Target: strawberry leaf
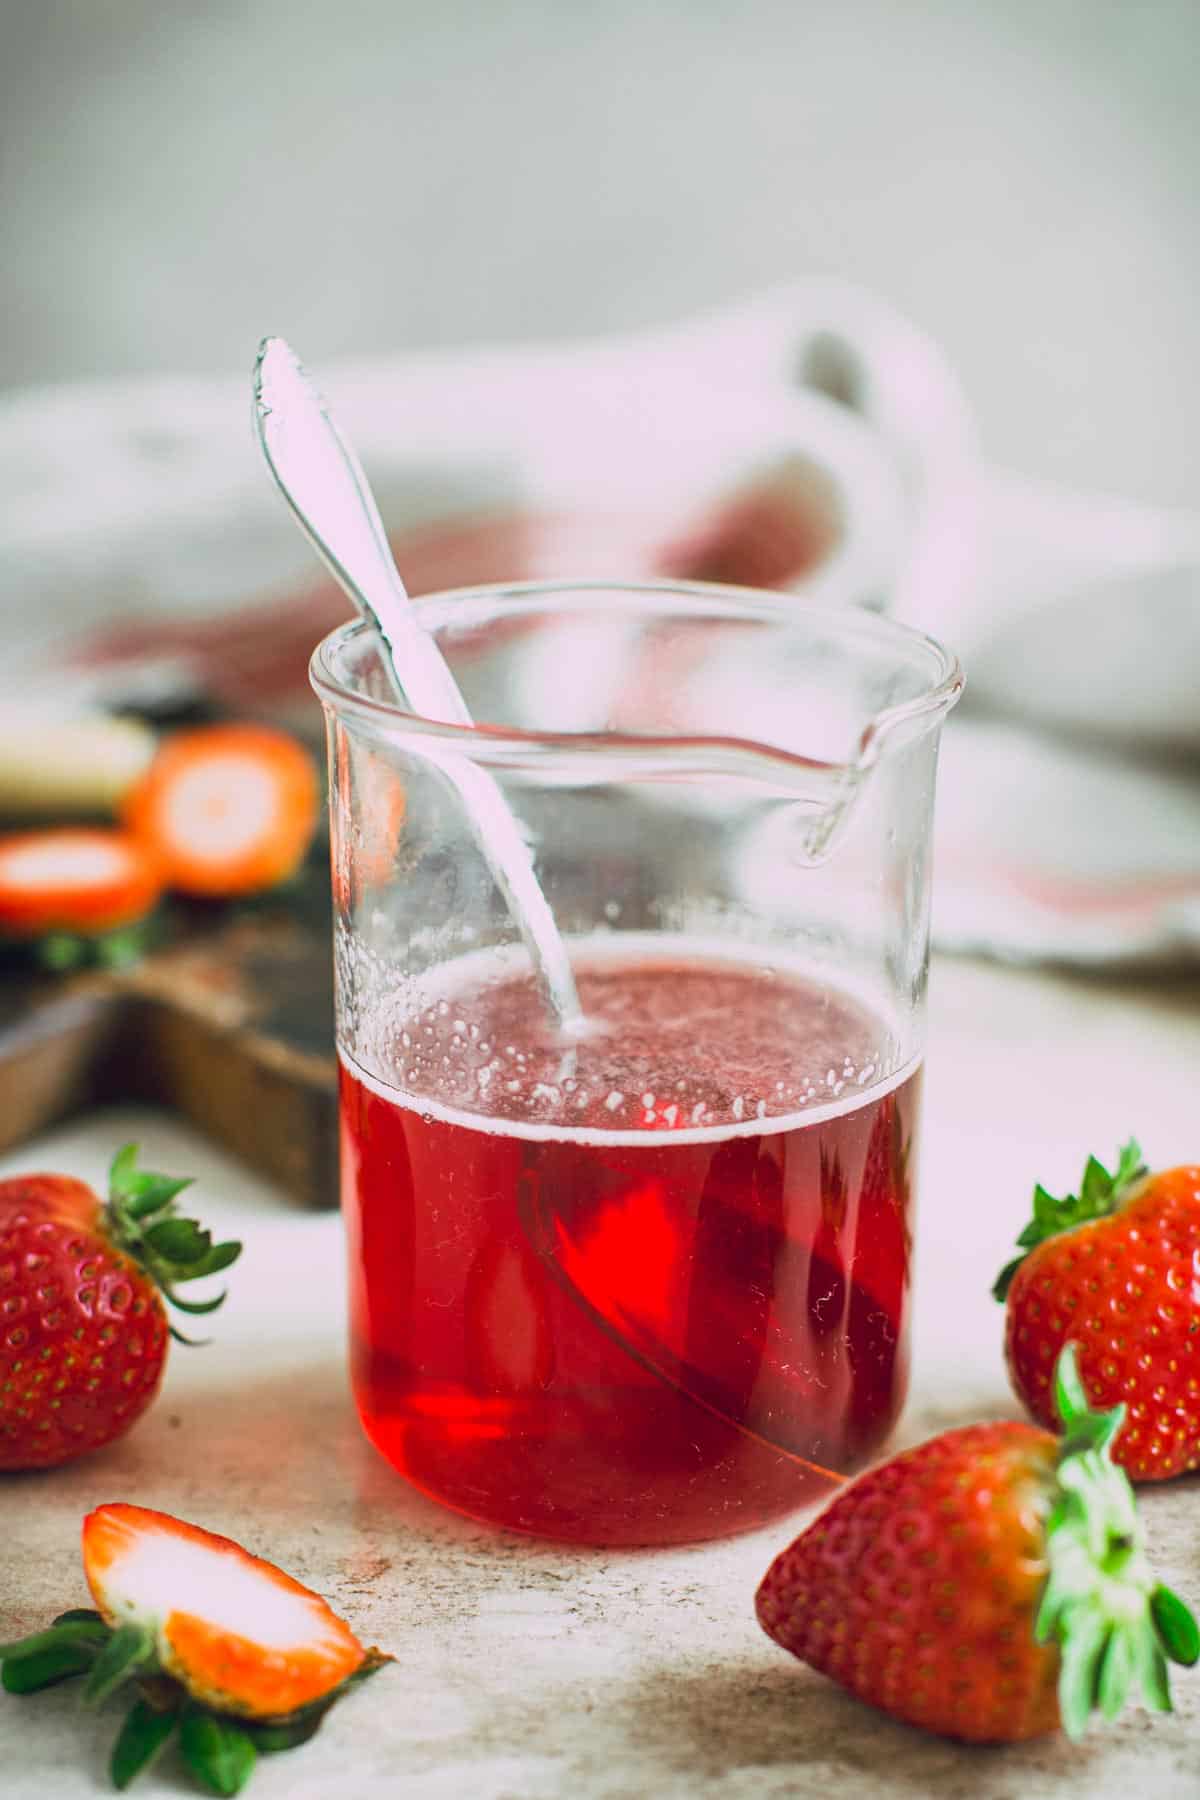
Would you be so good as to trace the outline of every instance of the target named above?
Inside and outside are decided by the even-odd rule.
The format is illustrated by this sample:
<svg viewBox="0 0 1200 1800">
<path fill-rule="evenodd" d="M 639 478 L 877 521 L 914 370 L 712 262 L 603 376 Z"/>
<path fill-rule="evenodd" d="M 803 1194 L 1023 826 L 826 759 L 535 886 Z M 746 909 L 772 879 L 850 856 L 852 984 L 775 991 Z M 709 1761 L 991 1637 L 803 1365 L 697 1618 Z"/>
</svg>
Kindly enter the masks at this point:
<svg viewBox="0 0 1200 1800">
<path fill-rule="evenodd" d="M 993 1287 L 992 1291 L 994 1298 L 1001 1301 L 1005 1299 L 1013 1278 L 1024 1260 L 1024 1256 L 1017 1256 L 1005 1266 Z"/>
<path fill-rule="evenodd" d="M 112 1195 L 128 1193 L 130 1181 L 137 1173 L 136 1167 L 139 1147 L 136 1143 L 130 1142 L 120 1147 L 114 1155 L 109 1171 L 109 1190 Z"/>
<path fill-rule="evenodd" d="M 287 1719 L 268 1724 L 245 1721 L 242 1727 L 260 1754 L 278 1753 L 298 1746 L 310 1740 L 319 1729 L 329 1708 L 328 1703 L 306 1708 Z"/>
<path fill-rule="evenodd" d="M 1095 1699 L 1095 1704 L 1107 1720 L 1115 1718 L 1124 1704 L 1129 1692 L 1134 1670 L 1134 1654 L 1129 1634 L 1117 1627 L 1111 1634 L 1100 1666 Z"/>
<path fill-rule="evenodd" d="M 1152 1615 L 1162 1649 L 1170 1659 L 1184 1666 L 1193 1666 L 1200 1658 L 1200 1628 L 1190 1610 L 1170 1589 L 1160 1583 L 1152 1593 L 1150 1603 Z"/>
<path fill-rule="evenodd" d="M 201 1228 L 193 1221 L 182 1218 L 168 1218 L 148 1226 L 143 1239 L 159 1259 L 176 1265 L 187 1266 L 200 1262 L 212 1247 L 211 1234 Z"/>
<path fill-rule="evenodd" d="M 211 1233 L 195 1221 L 177 1214 L 175 1200 L 191 1181 L 140 1170 L 137 1165 L 138 1145 L 129 1143 L 117 1151 L 110 1168 L 105 1228 L 112 1242 L 146 1271 L 171 1303 L 188 1313 L 208 1313 L 224 1303 L 224 1293 L 207 1302 L 182 1302 L 173 1291 L 178 1284 L 222 1271 L 236 1261 L 243 1247 L 235 1240 L 214 1244 Z M 194 1342 L 173 1329 L 172 1335 L 185 1345 Z"/>
<path fill-rule="evenodd" d="M 88 943 L 81 935 L 63 932 L 49 932 L 37 939 L 34 950 L 35 959 L 43 967 L 55 973 L 64 973 L 81 966 L 88 960 Z"/>
<path fill-rule="evenodd" d="M 226 1297 L 225 1291 L 210 1300 L 201 1302 L 184 1300 L 170 1288 L 164 1285 L 162 1289 L 164 1296 L 172 1306 L 187 1314 L 196 1316 L 210 1313 L 218 1309 L 223 1303 Z"/>
<path fill-rule="evenodd" d="M 1067 1637 L 1062 1649 L 1058 1692 L 1063 1728 L 1073 1740 L 1082 1736 L 1095 1701 L 1099 1675 L 1108 1645 L 1111 1628 L 1101 1617 L 1089 1616 Z"/>
<path fill-rule="evenodd" d="M 61 1641 L 24 1656 L 5 1660 L 0 1668 L 0 1683 L 7 1692 L 15 1694 L 32 1693 L 83 1673 L 90 1669 L 96 1657 L 96 1647 L 77 1642 Z"/>
<path fill-rule="evenodd" d="M 1096 1216 L 1105 1209 L 1113 1190 L 1114 1179 L 1103 1165 L 1093 1156 L 1089 1156 L 1081 1182 L 1079 1201 L 1080 1207 L 1090 1216 Z"/>
<path fill-rule="evenodd" d="M 1105 1412 L 1096 1412 L 1091 1408 L 1079 1374 L 1074 1344 L 1067 1344 L 1059 1357 L 1054 1374 L 1055 1402 L 1064 1438 L 1060 1459 L 1086 1450 L 1105 1451 L 1112 1445 L 1124 1422 L 1127 1411 L 1123 1403 Z"/>
<path fill-rule="evenodd" d="M 112 1693 L 126 1680 L 150 1663 L 154 1653 L 154 1640 L 152 1632 L 143 1626 L 128 1623 L 117 1628 L 95 1658 L 83 1694 L 84 1704 L 96 1706 Z"/>
<path fill-rule="evenodd" d="M 1133 1642 L 1144 1702 L 1149 1709 L 1167 1714 L 1173 1710 L 1169 1686 L 1167 1663 L 1159 1646 L 1147 1636 L 1140 1636 Z"/>
<path fill-rule="evenodd" d="M 54 1621 L 50 1627 L 21 1639 L 0 1645 L 0 1660 L 7 1669 L 60 1650 L 86 1654 L 88 1664 L 111 1637 L 110 1631 L 97 1614 L 81 1614 L 76 1616 L 64 1615 Z"/>
<path fill-rule="evenodd" d="M 239 1241 L 228 1241 L 211 1246 L 194 1264 L 190 1264 L 183 1273 L 177 1274 L 176 1279 L 195 1279 L 221 1271 L 238 1259 L 243 1247 Z"/>
<path fill-rule="evenodd" d="M 187 1347 L 204 1347 L 213 1341 L 206 1338 L 202 1340 L 189 1337 L 178 1329 L 173 1323 L 168 1323 L 168 1334 L 172 1340 Z"/>
<path fill-rule="evenodd" d="M 1031 1218 L 1017 1237 L 1017 1246 L 1025 1254 L 1048 1239 L 1087 1223 L 1111 1215 L 1124 1204 L 1129 1189 L 1147 1173 L 1138 1143 L 1131 1138 L 1120 1150 L 1115 1171 L 1111 1173 L 1094 1157 L 1089 1157 L 1081 1179 L 1079 1193 L 1056 1198 L 1039 1184 L 1034 1188 Z M 1006 1299 L 1013 1279 L 1024 1258 L 1023 1253 L 1005 1266 L 992 1288 L 993 1297 L 1002 1302 Z"/>
<path fill-rule="evenodd" d="M 163 936 L 163 921 L 156 913 L 131 925 L 100 933 L 61 931 L 45 932 L 33 940 L 20 940 L 13 946 L 37 966 L 55 973 L 64 973 L 87 967 L 122 968 L 136 961 Z"/>
<path fill-rule="evenodd" d="M 255 1746 L 247 1732 L 238 1725 L 200 1710 L 192 1710 L 184 1714 L 180 1731 L 180 1748 L 182 1756 L 195 1775 L 213 1792 L 220 1796 L 235 1796 L 252 1774 L 257 1758 Z"/>
<path fill-rule="evenodd" d="M 133 1779 L 155 1759 L 175 1730 L 178 1722 L 178 1709 L 158 1709 L 139 1697 L 125 1718 L 111 1755 L 109 1769 L 114 1786 L 121 1790 L 129 1786 Z"/>
<path fill-rule="evenodd" d="M 193 1184 L 193 1178 L 170 1178 L 156 1175 L 144 1174 L 137 1177 L 127 1196 L 127 1210 L 132 1217 L 139 1219 L 147 1217 L 164 1208 L 180 1193 Z"/>
<path fill-rule="evenodd" d="M 1033 1631 L 1038 1642 L 1056 1642 L 1060 1650 L 1059 1703 L 1064 1730 L 1073 1738 L 1081 1736 L 1093 1709 L 1113 1717 L 1128 1697 L 1136 1674 L 1147 1704 L 1159 1710 L 1171 1709 L 1166 1657 L 1186 1664 L 1200 1659 L 1200 1629 L 1185 1603 L 1156 1580 L 1149 1563 L 1132 1487 L 1125 1472 L 1111 1461 L 1112 1444 L 1125 1415 L 1123 1406 L 1104 1412 L 1091 1411 L 1079 1376 L 1074 1345 L 1065 1346 L 1055 1370 L 1055 1396 L 1064 1428 L 1045 1527 L 1048 1571 Z"/>
</svg>

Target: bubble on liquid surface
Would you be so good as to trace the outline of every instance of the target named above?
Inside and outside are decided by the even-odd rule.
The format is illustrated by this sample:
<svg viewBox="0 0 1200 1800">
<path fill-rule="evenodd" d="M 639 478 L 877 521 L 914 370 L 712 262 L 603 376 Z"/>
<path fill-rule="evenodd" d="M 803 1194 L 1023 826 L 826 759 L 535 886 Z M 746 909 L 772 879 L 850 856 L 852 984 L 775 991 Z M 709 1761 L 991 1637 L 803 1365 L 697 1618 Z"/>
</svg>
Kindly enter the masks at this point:
<svg viewBox="0 0 1200 1800">
<path fill-rule="evenodd" d="M 777 961 L 770 968 L 669 941 L 619 959 L 610 935 L 603 949 L 572 956 L 588 1030 L 566 1041 L 558 1034 L 528 968 L 483 966 L 483 952 L 462 960 L 470 980 L 442 970 L 443 993 L 424 991 L 405 1015 L 391 1006 L 366 1070 L 416 1104 L 431 1102 L 490 1119 L 544 1127 L 559 1118 L 573 1130 L 667 1131 L 741 1128 L 816 1106 L 861 1104 L 866 1082 L 888 1078 L 897 1066 L 894 1032 L 857 997 Z M 433 1035 L 416 1060 L 399 1049 L 414 1030 Z"/>
</svg>

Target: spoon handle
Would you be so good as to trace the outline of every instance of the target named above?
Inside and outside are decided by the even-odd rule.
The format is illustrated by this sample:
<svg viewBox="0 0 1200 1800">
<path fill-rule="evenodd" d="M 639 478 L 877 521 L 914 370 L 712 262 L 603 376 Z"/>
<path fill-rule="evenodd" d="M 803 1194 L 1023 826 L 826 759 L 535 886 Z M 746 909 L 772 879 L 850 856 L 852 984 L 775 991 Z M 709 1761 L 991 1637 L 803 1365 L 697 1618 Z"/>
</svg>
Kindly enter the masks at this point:
<svg viewBox="0 0 1200 1800">
<path fill-rule="evenodd" d="M 338 430 L 324 401 L 285 340 L 267 337 L 260 345 L 254 376 L 254 424 L 273 478 L 303 531 L 333 575 L 382 638 L 387 654 L 383 659 L 400 705 L 435 721 L 469 727 L 474 721 L 435 640 L 419 624 L 393 559 L 375 500 L 357 457 Z M 576 1037 L 584 1026 L 567 950 L 541 886 L 518 822 L 498 784 L 484 767 L 444 744 L 435 759 L 458 790 L 480 848 L 525 943 L 546 996 L 564 1033 Z"/>
<path fill-rule="evenodd" d="M 379 633 L 392 654 L 387 672 L 396 680 L 399 697 L 440 722 L 470 726 L 472 719 L 453 675 L 429 635 L 413 619 L 409 598 L 395 565 L 375 499 L 356 453 L 341 435 L 324 399 L 288 344 L 281 338 L 265 338 L 260 345 L 254 373 L 254 418 L 257 435 L 273 477 L 302 530 L 335 578 Z"/>
</svg>

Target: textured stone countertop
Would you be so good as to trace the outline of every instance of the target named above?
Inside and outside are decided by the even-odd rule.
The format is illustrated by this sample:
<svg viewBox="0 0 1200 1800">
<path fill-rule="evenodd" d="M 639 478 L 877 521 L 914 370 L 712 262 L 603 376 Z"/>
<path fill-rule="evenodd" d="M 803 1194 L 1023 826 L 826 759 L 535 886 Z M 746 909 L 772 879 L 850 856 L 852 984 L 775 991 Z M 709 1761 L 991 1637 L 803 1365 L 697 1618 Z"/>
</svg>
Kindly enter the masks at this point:
<svg viewBox="0 0 1200 1800">
<path fill-rule="evenodd" d="M 492 1534 L 434 1508 L 396 1478 L 361 1437 L 344 1381 L 341 1232 L 335 1215 L 303 1216 L 165 1117 L 123 1112 L 79 1121 L 0 1164 L 0 1174 L 41 1164 L 100 1180 L 111 1146 L 136 1135 L 150 1165 L 193 1170 L 207 1223 L 245 1236 L 247 1249 L 205 1352 L 175 1351 L 159 1403 L 126 1441 L 61 1472 L 0 1478 L 0 1639 L 19 1634 L 86 1600 L 78 1554 L 78 1521 L 92 1504 L 120 1497 L 171 1510 L 258 1548 L 328 1596 L 364 1639 L 392 1649 L 398 1662 L 336 1710 L 309 1747 L 262 1762 L 249 1790 L 261 1800 L 389 1796 L 399 1800 L 697 1800 L 847 1794 L 1002 1800 L 1200 1794 L 1200 1672 L 1176 1676 L 1177 1713 L 1155 1720 L 1136 1708 L 1077 1748 L 1053 1740 L 1014 1750 L 969 1750 L 895 1726 L 778 1651 L 757 1628 L 750 1605 L 758 1576 L 796 1528 L 791 1522 L 727 1543 L 658 1553 L 581 1552 Z M 1200 991 L 1195 984 L 1088 983 L 944 961 L 934 971 L 923 1153 L 915 1380 L 901 1439 L 1014 1410 L 1000 1359 L 1000 1312 L 986 1292 L 1022 1218 L 1032 1180 L 1071 1184 L 1088 1148 L 1103 1156 L 1134 1129 L 1156 1163 L 1199 1155 Z M 0 1793 L 10 1800 L 68 1800 L 104 1792 L 116 1713 L 83 1714 L 70 1684 L 25 1701 L 0 1695 Z M 1153 1552 L 1164 1579 L 1200 1599 L 1200 1481 L 1190 1480 L 1144 1495 Z M 169 1756 L 133 1788 L 147 1800 L 196 1791 Z"/>
</svg>

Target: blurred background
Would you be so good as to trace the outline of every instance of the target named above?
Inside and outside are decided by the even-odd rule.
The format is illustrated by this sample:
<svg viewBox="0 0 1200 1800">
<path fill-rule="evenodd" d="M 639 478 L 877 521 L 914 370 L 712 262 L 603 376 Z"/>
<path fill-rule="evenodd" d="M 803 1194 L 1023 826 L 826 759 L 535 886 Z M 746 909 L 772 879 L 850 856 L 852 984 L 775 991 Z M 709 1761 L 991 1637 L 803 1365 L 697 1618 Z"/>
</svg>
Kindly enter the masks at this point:
<svg viewBox="0 0 1200 1800">
<path fill-rule="evenodd" d="M 10 632 L 10 699 L 120 707 L 175 687 L 316 729 L 303 666 L 314 639 L 344 613 L 270 489 L 247 428 L 249 368 L 263 331 L 286 334 L 319 374 L 369 467 L 413 591 L 530 573 L 667 573 L 796 588 L 816 578 L 846 602 L 884 607 L 946 639 L 965 661 L 969 696 L 947 735 L 940 806 L 936 934 L 943 947 L 1080 963 L 1194 960 L 1200 950 L 1200 365 L 1193 348 L 1200 281 L 1194 193 L 1200 134 L 1194 91 L 1200 24 L 1194 0 L 844 1 L 834 8 L 792 0 L 609 0 L 605 6 L 454 0 L 45 0 L 0 11 L 0 317 L 0 600 Z"/>
<path fill-rule="evenodd" d="M 4 184 L 0 383 L 10 386 L 141 372 L 243 373 L 265 329 L 291 336 L 314 364 L 420 346 L 612 333 L 663 322 L 800 274 L 834 272 L 872 288 L 939 341 L 963 380 L 989 458 L 1030 473 L 1161 503 L 1200 504 L 1192 421 L 1200 414 L 1200 364 L 1192 353 L 1200 263 L 1193 199 L 1200 135 L 1192 74 L 1200 44 L 1200 15 L 1191 0 L 1130 7 L 1119 0 L 848 0 L 820 7 L 809 0 L 608 0 L 604 7 L 514 0 L 12 0 L 0 12 L 0 163 Z"/>
</svg>

